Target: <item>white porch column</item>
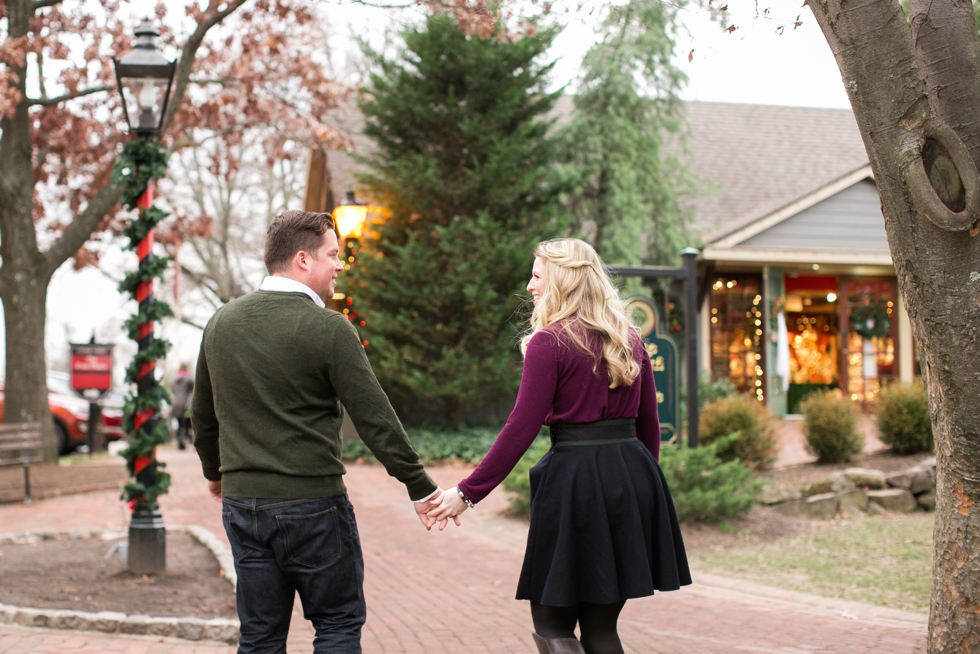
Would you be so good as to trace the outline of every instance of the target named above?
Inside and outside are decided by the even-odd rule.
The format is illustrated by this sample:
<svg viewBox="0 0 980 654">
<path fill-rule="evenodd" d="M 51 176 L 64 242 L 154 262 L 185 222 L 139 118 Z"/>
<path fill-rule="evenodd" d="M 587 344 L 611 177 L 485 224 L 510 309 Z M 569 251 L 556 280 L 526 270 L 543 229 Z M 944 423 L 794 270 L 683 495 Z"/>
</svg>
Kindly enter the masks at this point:
<svg viewBox="0 0 980 654">
<path fill-rule="evenodd" d="M 699 347 L 700 351 L 699 362 L 701 371 L 711 373 L 712 356 L 711 345 L 711 323 L 710 302 L 711 292 L 705 294 L 700 313 L 699 338 L 700 343 Z"/>
<path fill-rule="evenodd" d="M 898 341 L 899 377 L 900 382 L 912 382 L 914 375 L 914 348 L 911 324 L 900 289 L 898 295 Z"/>
</svg>

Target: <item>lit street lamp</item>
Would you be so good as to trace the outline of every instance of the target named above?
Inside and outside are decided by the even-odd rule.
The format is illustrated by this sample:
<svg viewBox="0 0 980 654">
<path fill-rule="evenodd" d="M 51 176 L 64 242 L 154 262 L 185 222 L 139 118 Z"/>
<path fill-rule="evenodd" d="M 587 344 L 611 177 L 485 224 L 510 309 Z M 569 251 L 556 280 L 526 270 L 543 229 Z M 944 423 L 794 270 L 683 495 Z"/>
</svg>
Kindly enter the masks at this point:
<svg viewBox="0 0 980 654">
<path fill-rule="evenodd" d="M 155 140 L 161 132 L 176 68 L 176 62 L 167 60 L 157 47 L 158 30 L 145 20 L 135 32 L 137 38 L 133 50 L 114 62 L 118 85 L 130 133 L 136 138 Z M 159 508 L 141 497 L 136 497 L 129 530 L 128 565 L 130 571 L 138 575 L 166 572 L 166 544 L 164 523 Z M 138 400 L 133 419 L 133 438 L 152 434 L 160 419 L 153 408 L 158 386 L 155 362 L 151 360 L 141 367 L 136 378 Z M 149 272 L 154 261 L 153 249 L 154 237 L 151 228 L 139 241 L 136 248 L 139 259 L 140 272 L 146 273 L 134 292 L 142 314 L 147 314 L 154 303 L 154 281 Z M 132 456 L 131 471 L 138 482 L 149 488 L 157 481 L 157 464 L 154 451 Z M 139 353 L 146 353 L 154 345 L 154 321 L 149 320 L 139 325 L 137 342 Z M 141 215 L 153 205 L 154 184 L 151 176 L 136 205 Z"/>
<path fill-rule="evenodd" d="M 368 223 L 377 224 L 391 216 L 391 212 L 387 208 L 358 201 L 351 189 L 345 193 L 345 199 L 333 209 L 332 213 L 338 233 L 343 240 L 344 254 L 343 261 L 345 269 L 348 270 L 357 265 L 357 255 L 360 248 L 358 242 L 365 235 L 365 228 Z M 336 293 L 333 299 L 345 304 L 340 310 L 354 324 L 361 327 L 365 326 L 365 321 L 358 313 L 353 306 L 354 300 L 349 294 Z M 368 341 L 362 340 L 363 345 L 367 345 Z"/>
</svg>

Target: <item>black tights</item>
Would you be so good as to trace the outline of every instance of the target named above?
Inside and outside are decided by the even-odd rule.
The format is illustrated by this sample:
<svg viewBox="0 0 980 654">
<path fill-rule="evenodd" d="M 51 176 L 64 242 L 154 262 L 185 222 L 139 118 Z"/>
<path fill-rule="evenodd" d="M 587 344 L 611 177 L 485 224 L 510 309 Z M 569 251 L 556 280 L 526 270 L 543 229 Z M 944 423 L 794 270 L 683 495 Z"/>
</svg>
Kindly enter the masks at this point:
<svg viewBox="0 0 980 654">
<path fill-rule="evenodd" d="M 543 605 L 532 601 L 531 606 L 532 619 L 536 633 L 543 638 L 573 638 L 576 624 L 580 627 L 582 644 L 587 654 L 624 654 L 617 630 L 617 620 L 626 601 L 613 604 L 598 604 L 582 603 L 571 606 L 560 607 Z"/>
</svg>

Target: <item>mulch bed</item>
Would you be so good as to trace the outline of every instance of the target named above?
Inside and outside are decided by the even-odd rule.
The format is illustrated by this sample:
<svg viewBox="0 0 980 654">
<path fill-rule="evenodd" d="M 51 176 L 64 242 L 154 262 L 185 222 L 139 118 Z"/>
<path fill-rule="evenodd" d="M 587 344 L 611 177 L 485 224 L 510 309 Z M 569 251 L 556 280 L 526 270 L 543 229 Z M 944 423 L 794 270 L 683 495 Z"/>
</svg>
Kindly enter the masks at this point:
<svg viewBox="0 0 980 654">
<path fill-rule="evenodd" d="M 97 462 L 92 464 L 59 465 L 47 464 L 30 466 L 31 497 L 36 500 L 67 494 L 119 488 L 120 490 L 129 478 L 124 464 L 116 463 Z M 24 481 L 23 468 L 19 466 L 0 466 L 0 503 L 22 502 L 24 498 Z"/>
<path fill-rule="evenodd" d="M 115 541 L 99 540 L 48 540 L 30 544 L 0 545 L 0 603 L 24 607 L 61 609 L 91 612 L 108 611 L 164 617 L 237 618 L 234 589 L 222 573 L 212 553 L 187 533 L 167 533 L 167 575 L 136 577 L 126 570 L 117 556 L 104 558 Z"/>
</svg>

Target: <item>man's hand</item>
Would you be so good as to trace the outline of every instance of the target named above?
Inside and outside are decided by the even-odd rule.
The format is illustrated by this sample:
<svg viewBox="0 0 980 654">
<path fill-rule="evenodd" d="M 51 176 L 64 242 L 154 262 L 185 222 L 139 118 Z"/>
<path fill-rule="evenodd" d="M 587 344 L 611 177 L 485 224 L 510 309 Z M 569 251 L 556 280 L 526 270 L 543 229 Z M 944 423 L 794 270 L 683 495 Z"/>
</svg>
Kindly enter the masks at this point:
<svg viewBox="0 0 980 654">
<path fill-rule="evenodd" d="M 216 481 L 208 481 L 208 490 L 213 500 L 219 503 L 222 503 L 222 494 L 221 490 L 222 484 L 221 480 Z"/>
<path fill-rule="evenodd" d="M 461 522 L 458 516 L 468 508 L 468 506 L 459 495 L 456 486 L 446 491 L 442 492 L 440 496 L 433 499 L 430 503 L 432 507 L 427 517 L 430 519 L 438 522 L 440 531 L 444 530 L 448 524 L 448 520 L 452 519 L 456 526 L 460 526 Z"/>
<path fill-rule="evenodd" d="M 434 495 L 424 502 L 413 502 L 414 508 L 420 520 L 425 528 L 430 531 L 437 521 L 433 518 L 430 518 L 427 514 L 433 507 L 435 502 L 439 501 L 443 494 L 441 487 Z"/>
</svg>

